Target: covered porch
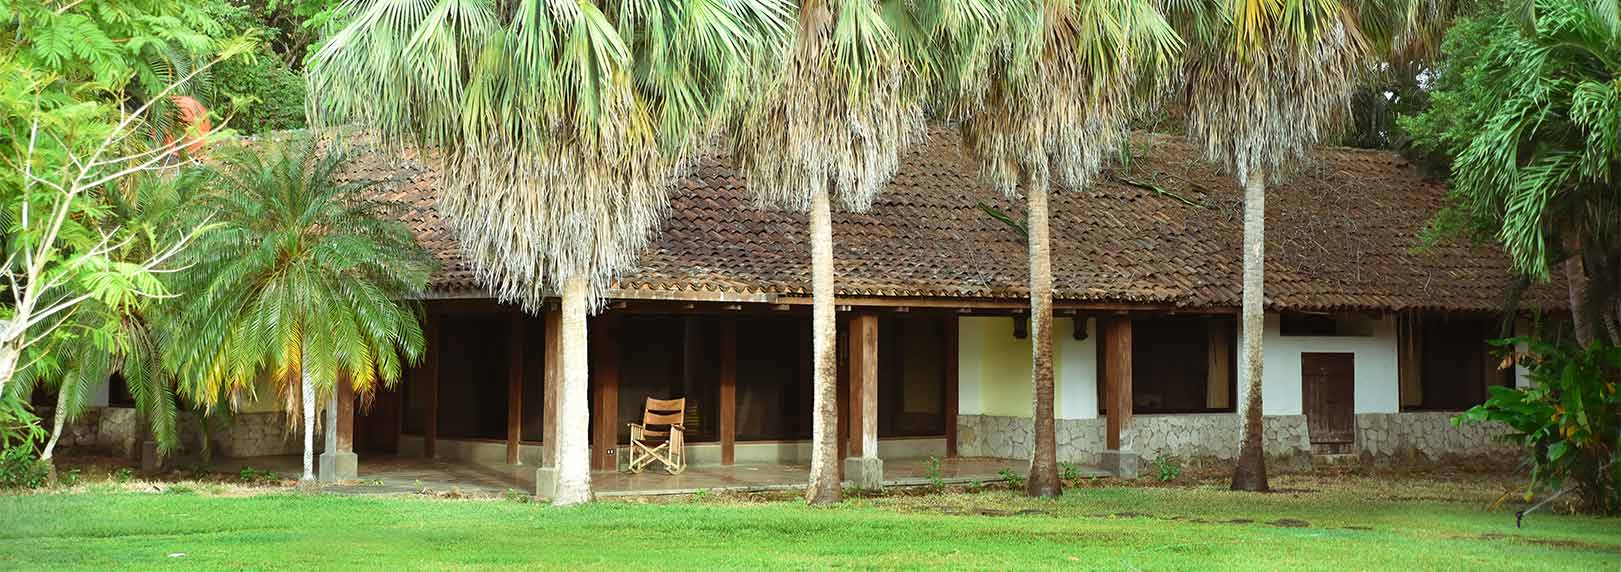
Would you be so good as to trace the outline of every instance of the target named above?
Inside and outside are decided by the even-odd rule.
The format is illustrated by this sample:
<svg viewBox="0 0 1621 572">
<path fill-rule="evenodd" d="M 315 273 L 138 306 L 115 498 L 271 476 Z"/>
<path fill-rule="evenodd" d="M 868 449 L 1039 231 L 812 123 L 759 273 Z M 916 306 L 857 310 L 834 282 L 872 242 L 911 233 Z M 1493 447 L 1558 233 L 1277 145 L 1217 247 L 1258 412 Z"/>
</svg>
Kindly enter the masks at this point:
<svg viewBox="0 0 1621 572">
<path fill-rule="evenodd" d="M 759 301 L 618 300 L 591 320 L 587 427 L 595 490 L 603 495 L 631 491 L 803 486 L 809 462 L 812 415 L 811 330 L 808 304 Z M 346 391 L 338 391 L 336 434 L 327 438 L 332 479 L 344 481 L 425 471 L 434 479 L 464 480 L 484 487 L 548 493 L 535 474 L 555 466 L 553 396 L 560 382 L 560 315 L 554 303 L 538 317 L 486 299 L 448 299 L 427 301 L 427 354 L 399 385 L 362 404 Z M 964 482 L 995 480 L 1003 468 L 1025 473 L 1028 461 L 1020 459 L 958 459 L 959 325 L 964 314 L 1021 319 L 1017 305 L 1004 307 L 946 305 L 840 307 L 837 351 L 839 451 L 841 478 L 864 489 L 927 479 L 921 464 L 931 458 L 943 460 L 942 476 L 960 475 Z M 629 423 L 639 421 L 645 399 L 686 398 L 687 450 L 692 467 L 682 476 L 665 475 L 657 465 L 644 475 L 619 474 L 628 459 Z M 1109 436 L 1118 436 L 1130 413 L 1110 416 Z M 1109 368 L 1109 381 L 1129 380 L 1130 368 Z M 977 364 L 978 347 L 967 348 L 969 362 Z M 1078 316 L 1080 309 L 1059 309 L 1062 314 Z"/>
<path fill-rule="evenodd" d="M 342 481 L 324 490 L 347 494 L 408 494 L 455 491 L 473 496 L 502 495 L 509 491 L 534 492 L 536 473 L 533 466 L 425 459 L 413 456 L 369 455 L 362 462 L 355 479 Z M 592 477 L 592 489 L 598 497 L 654 496 L 698 493 L 783 491 L 804 490 L 809 475 L 807 464 L 736 464 L 696 466 L 679 475 L 668 475 L 658 470 L 635 475 L 622 472 L 595 472 Z M 932 474 L 926 459 L 899 459 L 886 462 L 884 487 L 933 485 L 936 477 L 946 485 L 1000 482 L 1003 468 L 1024 474 L 1028 461 L 984 458 L 953 458 L 939 461 L 938 475 Z M 249 467 L 256 471 L 271 471 L 286 477 L 296 476 L 302 467 L 299 456 L 218 459 L 210 468 L 216 472 L 235 473 Z M 1103 473 L 1083 471 L 1083 476 Z"/>
</svg>

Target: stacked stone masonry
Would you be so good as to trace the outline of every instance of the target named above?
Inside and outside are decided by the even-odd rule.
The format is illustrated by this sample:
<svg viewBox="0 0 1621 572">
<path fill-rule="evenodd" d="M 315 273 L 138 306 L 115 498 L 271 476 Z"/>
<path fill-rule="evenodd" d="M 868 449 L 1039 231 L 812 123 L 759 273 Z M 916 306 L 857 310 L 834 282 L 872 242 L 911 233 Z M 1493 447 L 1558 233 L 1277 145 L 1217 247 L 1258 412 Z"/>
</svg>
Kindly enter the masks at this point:
<svg viewBox="0 0 1621 572">
<path fill-rule="evenodd" d="M 232 457 L 246 457 L 297 454 L 301 446 L 298 429 L 289 429 L 284 415 L 280 412 L 236 413 L 229 421 L 217 420 L 211 422 L 209 436 L 216 454 Z M 125 457 L 134 457 L 138 452 L 141 434 L 135 409 L 126 407 L 90 407 L 64 428 L 59 445 L 63 451 L 93 451 Z M 195 414 L 185 413 L 178 420 L 183 453 L 196 452 L 200 447 L 202 431 Z M 51 420 L 50 412 L 45 410 L 45 420 Z"/>
<path fill-rule="evenodd" d="M 1507 430 L 1498 424 L 1451 427 L 1452 412 L 1413 412 L 1409 413 L 1357 415 L 1357 448 L 1365 462 L 1382 466 L 1494 461 L 1513 456 L 1515 447 L 1496 438 Z M 1230 462 L 1237 457 L 1241 424 L 1238 414 L 1136 415 L 1123 438 L 1123 449 L 1138 453 L 1145 461 L 1168 456 L 1191 466 Z M 962 415 L 958 417 L 958 451 L 962 456 L 1028 459 L 1033 441 L 1033 423 L 1028 417 Z M 1303 471 L 1312 468 L 1311 446 L 1306 417 L 1302 415 L 1266 416 L 1263 426 L 1265 447 L 1270 466 L 1283 471 Z M 1059 419 L 1056 423 L 1059 461 L 1096 465 L 1104 448 L 1106 419 Z"/>
</svg>

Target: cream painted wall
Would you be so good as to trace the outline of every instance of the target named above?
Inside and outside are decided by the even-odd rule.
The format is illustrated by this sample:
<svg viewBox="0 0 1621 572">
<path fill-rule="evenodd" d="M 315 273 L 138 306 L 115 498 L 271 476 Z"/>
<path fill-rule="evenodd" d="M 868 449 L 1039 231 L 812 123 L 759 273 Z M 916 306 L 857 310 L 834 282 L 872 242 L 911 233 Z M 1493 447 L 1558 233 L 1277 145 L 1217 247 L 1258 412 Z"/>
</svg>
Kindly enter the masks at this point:
<svg viewBox="0 0 1621 572">
<path fill-rule="evenodd" d="M 959 317 L 959 414 L 1030 417 L 1032 408 L 1030 341 L 1013 337 L 1013 319 L 1006 316 L 992 317 Z M 1088 419 L 1097 417 L 1095 347 L 1095 325 L 1089 320 L 1087 340 L 1073 339 L 1073 321 L 1068 318 L 1054 319 L 1053 335 L 1054 339 L 1055 404 L 1058 419 Z"/>
<path fill-rule="evenodd" d="M 1266 317 L 1263 341 L 1263 409 L 1265 415 L 1303 415 L 1301 353 L 1354 353 L 1355 413 L 1398 413 L 1397 331 L 1394 318 L 1389 315 L 1380 316 L 1374 322 L 1373 335 L 1366 337 L 1337 336 L 1329 337 L 1281 336 L 1278 314 L 1269 313 Z M 1237 405 L 1241 409 L 1248 393 L 1247 374 L 1240 366 Z M 1243 347 L 1240 333 L 1240 352 Z"/>
<path fill-rule="evenodd" d="M 1303 410 L 1300 354 L 1310 352 L 1351 353 L 1355 354 L 1355 413 L 1391 413 L 1398 412 L 1397 337 L 1394 317 L 1384 315 L 1375 320 L 1372 337 L 1281 337 L 1277 314 L 1268 314 L 1264 342 L 1264 410 L 1267 415 L 1301 415 Z M 1014 339 L 1011 317 L 959 317 L 959 414 L 1029 417 L 1031 409 L 1029 340 Z M 1057 418 L 1065 419 L 1092 419 L 1098 417 L 1096 366 L 1096 322 L 1088 320 L 1086 340 L 1074 340 L 1070 318 L 1055 319 L 1054 329 Z M 1248 390 L 1241 370 L 1237 397 L 1239 406 Z"/>
</svg>

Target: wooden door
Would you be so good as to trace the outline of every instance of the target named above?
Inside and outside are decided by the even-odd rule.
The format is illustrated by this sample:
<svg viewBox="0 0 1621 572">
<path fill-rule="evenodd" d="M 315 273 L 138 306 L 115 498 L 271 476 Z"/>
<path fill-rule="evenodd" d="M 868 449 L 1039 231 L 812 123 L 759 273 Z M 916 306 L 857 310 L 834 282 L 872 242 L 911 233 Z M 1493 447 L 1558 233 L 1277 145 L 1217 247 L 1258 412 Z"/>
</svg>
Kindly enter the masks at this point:
<svg viewBox="0 0 1621 572">
<path fill-rule="evenodd" d="M 1354 398 L 1354 355 L 1349 353 L 1302 353 L 1303 404 L 1308 423 L 1310 442 L 1314 444 L 1353 443 L 1355 435 Z"/>
</svg>

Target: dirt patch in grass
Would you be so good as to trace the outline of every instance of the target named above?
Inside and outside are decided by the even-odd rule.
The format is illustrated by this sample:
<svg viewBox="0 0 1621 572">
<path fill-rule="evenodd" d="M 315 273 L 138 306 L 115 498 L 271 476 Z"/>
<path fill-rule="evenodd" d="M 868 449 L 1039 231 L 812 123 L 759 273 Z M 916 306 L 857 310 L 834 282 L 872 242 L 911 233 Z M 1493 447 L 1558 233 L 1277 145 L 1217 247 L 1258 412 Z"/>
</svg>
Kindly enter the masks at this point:
<svg viewBox="0 0 1621 572">
<path fill-rule="evenodd" d="M 1539 538 L 1497 533 L 1484 533 L 1475 538 L 1492 541 L 1508 541 L 1549 547 L 1553 548 L 1583 550 L 1617 554 L 1621 554 L 1621 547 L 1603 545 L 1567 539 L 1555 539 Z"/>
<path fill-rule="evenodd" d="M 1289 518 L 1282 518 L 1267 523 L 1273 526 L 1285 528 L 1306 528 L 1310 527 L 1310 523 L 1304 520 Z"/>
</svg>

